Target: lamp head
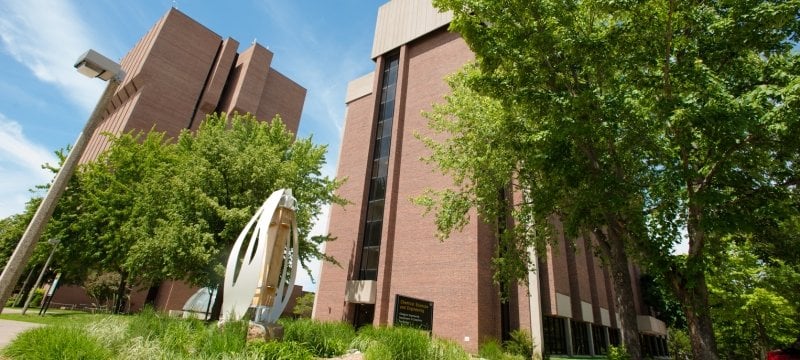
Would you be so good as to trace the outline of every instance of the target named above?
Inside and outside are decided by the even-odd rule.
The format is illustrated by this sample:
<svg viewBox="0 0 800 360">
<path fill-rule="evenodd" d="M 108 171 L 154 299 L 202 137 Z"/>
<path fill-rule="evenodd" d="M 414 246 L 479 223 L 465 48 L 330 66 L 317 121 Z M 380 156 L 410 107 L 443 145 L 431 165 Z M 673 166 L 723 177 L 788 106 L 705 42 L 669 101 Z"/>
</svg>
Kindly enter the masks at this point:
<svg viewBox="0 0 800 360">
<path fill-rule="evenodd" d="M 124 75 L 120 65 L 95 51 L 90 49 L 87 52 L 80 56 L 74 66 L 80 73 L 88 77 L 96 77 L 106 81 L 115 78 L 120 81 Z"/>
</svg>

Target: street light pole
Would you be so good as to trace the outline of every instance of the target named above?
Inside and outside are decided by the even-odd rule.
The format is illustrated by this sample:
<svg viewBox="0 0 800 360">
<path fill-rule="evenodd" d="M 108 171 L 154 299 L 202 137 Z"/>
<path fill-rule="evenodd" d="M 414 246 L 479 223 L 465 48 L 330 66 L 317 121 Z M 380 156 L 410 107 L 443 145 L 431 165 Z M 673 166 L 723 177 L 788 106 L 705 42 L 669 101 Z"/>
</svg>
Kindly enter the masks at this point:
<svg viewBox="0 0 800 360">
<path fill-rule="evenodd" d="M 57 239 L 52 239 L 48 241 L 54 246 L 49 255 L 35 283 L 31 289 L 29 293 L 25 303 L 21 311 L 22 315 L 25 315 L 29 307 L 34 295 L 36 290 L 40 285 L 43 278 L 54 256 L 57 247 L 60 241 Z"/>
<path fill-rule="evenodd" d="M 103 115 L 115 92 L 124 77 L 124 73 L 118 64 L 93 51 L 89 51 L 81 57 L 75 65 L 79 72 L 85 75 L 96 77 L 109 81 L 104 92 L 101 97 L 55 178 L 46 195 L 40 204 L 26 230 L 0 276 L 0 314 L 3 309 L 30 257 L 38 241 L 55 209 L 58 200 L 64 192 L 71 177 L 74 172 L 91 137 L 102 120 Z"/>
</svg>

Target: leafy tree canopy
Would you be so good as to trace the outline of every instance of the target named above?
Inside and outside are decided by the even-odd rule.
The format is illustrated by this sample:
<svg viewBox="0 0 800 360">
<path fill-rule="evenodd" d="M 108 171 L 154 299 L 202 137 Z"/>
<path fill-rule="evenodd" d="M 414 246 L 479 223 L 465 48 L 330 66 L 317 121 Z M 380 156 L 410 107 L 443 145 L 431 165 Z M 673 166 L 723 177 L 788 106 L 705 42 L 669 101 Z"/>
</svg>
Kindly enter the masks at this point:
<svg viewBox="0 0 800 360">
<path fill-rule="evenodd" d="M 300 255 L 302 263 L 324 256 L 317 247 L 329 237 L 308 237 L 314 217 L 319 216 L 322 205 L 345 202 L 333 193 L 340 185 L 339 181 L 322 176 L 320 170 L 325 161 L 326 147 L 313 144 L 310 138 L 296 140 L 279 119 L 263 123 L 248 115 L 215 115 L 208 117 L 196 132 L 185 131 L 174 141 L 166 140 L 162 134 L 152 131 L 146 134 L 129 133 L 110 138 L 111 146 L 96 161 L 86 164 L 73 180 L 52 224 L 64 241 L 68 258 L 75 260 L 74 272 L 86 275 L 91 270 L 116 272 L 137 282 L 151 284 L 166 279 L 182 279 L 197 285 L 216 285 L 224 274 L 223 264 L 236 237 L 255 211 L 272 192 L 280 188 L 291 188 L 300 206 L 297 212 L 301 240 Z"/>
<path fill-rule="evenodd" d="M 798 55 L 792 51 L 800 26 L 800 2 L 795 0 L 757 1 L 678 2 L 673 0 L 612 1 L 550 1 L 434 0 L 434 4 L 455 14 L 450 28 L 461 34 L 476 56 L 476 61 L 451 79 L 452 95 L 431 116 L 432 128 L 452 135 L 441 144 L 431 144 L 434 162 L 454 176 L 459 189 L 431 194 L 421 202 L 437 209 L 437 223 L 445 234 L 464 223 L 468 208 L 475 207 L 488 219 L 498 218 L 506 204 L 495 192 L 511 185 L 522 195 L 513 205 L 512 214 L 519 224 L 533 225 L 515 234 L 517 246 L 501 256 L 513 277 L 529 264 L 519 249 L 552 239 L 552 217 L 557 217 L 572 236 L 590 233 L 610 239 L 609 250 L 618 249 L 619 240 L 630 255 L 655 272 L 663 272 L 685 310 L 695 358 L 717 358 L 708 305 L 706 277 L 712 259 L 724 253 L 723 239 L 732 234 L 765 233 L 764 227 L 774 229 L 798 212 L 796 192 L 800 141 Z M 684 257 L 671 256 L 672 247 L 687 236 L 690 252 Z M 619 252 L 607 251 L 612 262 L 620 260 Z M 759 236 L 760 242 L 791 240 Z M 756 247 L 766 253 L 775 249 L 766 245 Z"/>
</svg>

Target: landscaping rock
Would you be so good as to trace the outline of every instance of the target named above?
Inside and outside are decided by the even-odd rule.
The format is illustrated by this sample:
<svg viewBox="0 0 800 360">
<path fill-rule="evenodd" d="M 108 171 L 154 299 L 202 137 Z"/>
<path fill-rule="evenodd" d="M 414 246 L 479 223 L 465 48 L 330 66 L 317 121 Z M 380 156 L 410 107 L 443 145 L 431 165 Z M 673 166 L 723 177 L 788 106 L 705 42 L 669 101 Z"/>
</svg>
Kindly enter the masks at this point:
<svg viewBox="0 0 800 360">
<path fill-rule="evenodd" d="M 251 341 L 256 339 L 265 341 L 282 340 L 284 331 L 283 327 L 279 325 L 275 324 L 265 325 L 253 322 L 250 322 L 248 328 L 247 337 L 247 341 Z"/>
<path fill-rule="evenodd" d="M 248 327 L 247 335 L 246 340 L 249 342 L 255 340 L 266 340 L 266 336 L 267 332 L 264 326 L 256 323 L 251 322 Z"/>
</svg>

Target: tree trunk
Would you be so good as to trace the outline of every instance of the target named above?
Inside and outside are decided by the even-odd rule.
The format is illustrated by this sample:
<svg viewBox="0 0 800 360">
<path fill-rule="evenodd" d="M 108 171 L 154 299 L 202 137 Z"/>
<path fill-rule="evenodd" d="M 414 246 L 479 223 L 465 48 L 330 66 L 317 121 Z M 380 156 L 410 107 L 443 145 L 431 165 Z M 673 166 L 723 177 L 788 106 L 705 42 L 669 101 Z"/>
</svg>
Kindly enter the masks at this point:
<svg viewBox="0 0 800 360">
<path fill-rule="evenodd" d="M 616 231 L 610 229 L 609 234 L 609 241 L 611 256 L 609 263 L 614 284 L 616 308 L 620 315 L 621 324 L 619 324 L 622 331 L 623 343 L 627 351 L 631 358 L 637 360 L 642 358 L 640 339 L 638 329 L 637 313 L 634 302 L 634 295 L 630 275 L 629 262 L 621 239 Z"/>
<path fill-rule="evenodd" d="M 124 271 L 120 271 L 120 282 L 117 290 L 116 299 L 112 312 L 115 314 L 121 314 L 125 307 L 125 299 L 127 283 L 127 278 L 128 274 Z"/>
<path fill-rule="evenodd" d="M 222 307 L 224 295 L 224 284 L 219 284 L 217 287 L 217 294 L 212 308 L 209 316 L 208 321 L 218 321 L 220 318 Z"/>
<path fill-rule="evenodd" d="M 706 279 L 706 270 L 702 263 L 706 242 L 706 234 L 702 224 L 704 209 L 703 205 L 698 199 L 698 192 L 690 181 L 687 185 L 689 201 L 687 224 L 687 230 L 689 238 L 689 248 L 685 268 L 673 275 L 672 283 L 676 294 L 683 307 L 686 317 L 693 355 L 695 359 L 719 360 L 710 314 L 708 289 Z"/>
<path fill-rule="evenodd" d="M 615 300 L 615 307 L 620 316 L 621 324 L 618 324 L 622 332 L 623 344 L 631 358 L 637 360 L 642 358 L 637 316 L 634 300 L 634 296 L 630 274 L 629 261 L 625 252 L 625 246 L 621 230 L 616 224 L 616 218 L 611 214 L 606 214 L 607 222 L 612 225 L 606 225 L 606 231 L 595 229 L 594 233 L 598 240 L 600 249 L 608 261 L 614 288 Z"/>
<path fill-rule="evenodd" d="M 697 271 L 690 278 L 684 274 L 673 274 L 672 285 L 674 291 L 682 305 L 686 317 L 693 355 L 693 359 L 715 360 L 719 359 L 715 340 L 711 318 L 709 313 L 708 292 L 706 280 L 704 271 Z M 691 288 L 686 284 L 692 284 Z"/>
</svg>

